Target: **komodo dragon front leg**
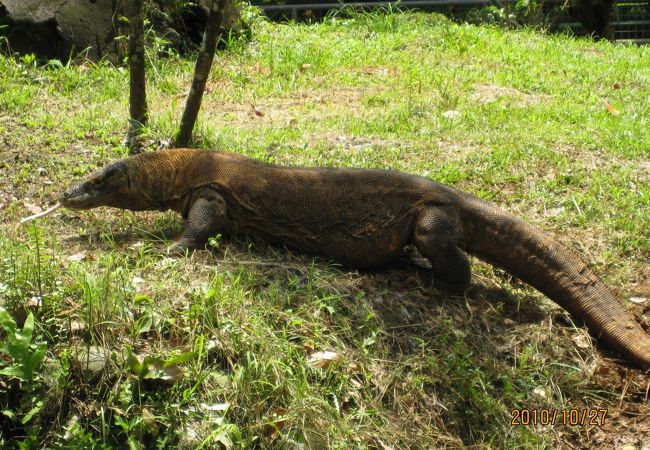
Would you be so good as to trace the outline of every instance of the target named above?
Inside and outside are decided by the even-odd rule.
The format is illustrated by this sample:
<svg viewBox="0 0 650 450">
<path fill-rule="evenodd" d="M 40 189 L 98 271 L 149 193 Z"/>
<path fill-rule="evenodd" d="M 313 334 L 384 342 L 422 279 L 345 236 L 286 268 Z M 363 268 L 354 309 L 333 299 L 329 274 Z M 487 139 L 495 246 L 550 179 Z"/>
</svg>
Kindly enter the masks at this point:
<svg viewBox="0 0 650 450">
<path fill-rule="evenodd" d="M 431 263 L 434 277 L 456 291 L 462 292 L 470 283 L 471 273 L 470 265 L 466 255 L 459 247 L 459 221 L 454 209 L 447 207 L 430 206 L 425 208 L 418 216 L 414 231 L 414 242 L 417 248 Z"/>
<path fill-rule="evenodd" d="M 178 253 L 200 248 L 208 241 L 208 238 L 223 228 L 227 219 L 227 208 L 225 200 L 217 191 L 209 187 L 203 189 L 199 192 L 194 194 L 190 204 L 186 219 L 185 228 L 178 242 L 171 251 Z"/>
</svg>

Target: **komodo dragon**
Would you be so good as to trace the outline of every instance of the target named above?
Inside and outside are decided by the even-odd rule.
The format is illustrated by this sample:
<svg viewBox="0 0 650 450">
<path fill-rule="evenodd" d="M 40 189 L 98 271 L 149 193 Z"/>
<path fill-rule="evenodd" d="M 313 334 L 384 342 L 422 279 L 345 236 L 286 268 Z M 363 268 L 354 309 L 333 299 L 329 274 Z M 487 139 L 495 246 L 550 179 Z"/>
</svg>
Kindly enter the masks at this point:
<svg viewBox="0 0 650 450">
<path fill-rule="evenodd" d="M 453 286 L 462 287 L 470 282 L 470 268 L 466 252 L 505 269 L 539 290 L 588 325 L 594 336 L 603 340 L 641 367 L 650 369 L 650 337 L 580 258 L 538 229 L 475 197 L 425 178 L 395 171 L 345 168 L 302 168 L 271 165 L 232 153 L 186 149 L 171 149 L 129 157 L 108 165 L 67 190 L 60 199 L 62 205 L 73 210 L 107 206 L 135 210 L 173 210 L 182 214 L 187 223 L 178 245 L 185 250 L 203 247 L 209 237 L 219 231 L 229 234 L 248 234 L 316 255 L 322 255 L 349 267 L 375 268 L 401 257 L 406 246 L 413 245 L 430 261 L 434 275 Z"/>
</svg>

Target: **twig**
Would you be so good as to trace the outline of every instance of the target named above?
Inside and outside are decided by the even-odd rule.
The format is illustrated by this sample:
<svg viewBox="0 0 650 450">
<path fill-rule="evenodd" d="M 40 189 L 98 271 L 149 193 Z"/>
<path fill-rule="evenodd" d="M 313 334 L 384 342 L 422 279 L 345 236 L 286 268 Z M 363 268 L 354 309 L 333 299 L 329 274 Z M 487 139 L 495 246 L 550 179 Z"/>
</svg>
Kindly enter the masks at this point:
<svg viewBox="0 0 650 450">
<path fill-rule="evenodd" d="M 63 206 L 59 203 L 55 204 L 55 205 L 48 209 L 39 213 L 26 217 L 20 220 L 19 225 L 21 225 L 28 222 L 48 215 L 60 208 Z"/>
</svg>

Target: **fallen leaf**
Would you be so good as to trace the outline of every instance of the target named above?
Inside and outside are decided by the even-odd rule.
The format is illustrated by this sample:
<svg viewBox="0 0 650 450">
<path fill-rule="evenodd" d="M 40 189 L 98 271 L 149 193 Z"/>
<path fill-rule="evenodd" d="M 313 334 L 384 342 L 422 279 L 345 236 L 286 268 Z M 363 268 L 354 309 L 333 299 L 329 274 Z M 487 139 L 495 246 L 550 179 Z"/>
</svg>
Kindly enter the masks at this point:
<svg viewBox="0 0 650 450">
<path fill-rule="evenodd" d="M 184 373 L 183 369 L 176 365 L 171 365 L 163 368 L 162 370 L 167 378 L 167 381 L 174 383 L 181 381 L 183 378 Z"/>
<path fill-rule="evenodd" d="M 253 65 L 252 71 L 255 75 L 256 74 L 266 75 L 270 73 L 270 69 L 266 67 L 261 66 L 258 62 L 254 67 Z"/>
<path fill-rule="evenodd" d="M 158 434 L 158 428 L 156 424 L 155 417 L 148 408 L 142 408 L 142 414 L 141 414 L 143 422 L 145 426 L 154 437 Z"/>
<path fill-rule="evenodd" d="M 546 210 L 546 215 L 550 217 L 557 217 L 561 215 L 564 211 L 565 210 L 564 207 L 558 207 L 554 208 L 550 208 Z"/>
<path fill-rule="evenodd" d="M 259 117 L 264 117 L 265 115 L 261 110 L 257 109 L 255 105 L 253 104 L 251 104 L 251 109 L 254 114 Z"/>
<path fill-rule="evenodd" d="M 23 204 L 26 209 L 32 214 L 38 214 L 42 212 L 43 210 L 40 206 L 24 201 Z"/>
<path fill-rule="evenodd" d="M 274 439 L 277 437 L 286 424 L 287 420 L 284 416 L 286 414 L 286 410 L 283 408 L 276 408 L 271 412 L 271 417 L 266 419 L 263 429 L 264 434 L 273 438 Z"/>
<path fill-rule="evenodd" d="M 620 111 L 618 110 L 613 106 L 609 103 L 606 103 L 606 107 L 608 111 L 611 115 L 617 116 L 620 115 Z"/>
<path fill-rule="evenodd" d="M 85 260 L 87 255 L 87 251 L 83 250 L 83 251 L 77 253 L 69 256 L 67 259 L 72 262 L 79 262 Z"/>
<path fill-rule="evenodd" d="M 585 335 L 581 334 L 574 336 L 572 339 L 576 347 L 580 348 L 585 349 L 590 347 L 590 343 Z"/>
<path fill-rule="evenodd" d="M 302 64 L 299 69 L 301 71 L 299 72 L 304 72 L 309 69 L 312 65 L 313 64 L 306 63 L 304 64 Z"/>
<path fill-rule="evenodd" d="M 603 376 L 607 376 L 611 373 L 611 369 L 608 367 L 603 365 L 598 367 L 595 373 L 596 373 Z"/>
<path fill-rule="evenodd" d="M 330 351 L 318 351 L 310 354 L 310 355 L 307 361 L 310 366 L 317 368 L 327 368 L 334 362 L 340 361 L 343 358 L 338 353 Z"/>
<path fill-rule="evenodd" d="M 217 411 L 221 412 L 226 411 L 230 407 L 230 403 L 225 402 L 227 403 L 220 403 L 210 404 L 202 403 L 200 404 L 200 408 L 206 411 Z"/>
<path fill-rule="evenodd" d="M 394 450 L 394 447 L 391 446 L 383 442 L 381 439 L 377 438 L 377 441 L 380 445 L 383 450 Z"/>
<path fill-rule="evenodd" d="M 42 306 L 42 298 L 37 296 L 33 296 L 25 303 L 25 307 L 31 309 L 37 309 Z"/>
<path fill-rule="evenodd" d="M 395 68 L 391 67 L 366 67 L 365 69 L 364 67 L 364 72 L 369 75 L 382 76 L 389 76 L 387 75 L 395 76 L 399 73 L 398 72 Z"/>
<path fill-rule="evenodd" d="M 74 320 L 70 322 L 70 329 L 71 333 L 75 334 L 79 334 L 85 330 L 85 324 L 82 322 L 78 320 Z"/>
<path fill-rule="evenodd" d="M 444 112 L 443 111 L 442 116 L 448 119 L 455 119 L 459 117 L 460 117 L 461 113 L 459 111 L 455 110 L 448 110 Z"/>
<path fill-rule="evenodd" d="M 540 399 L 544 400 L 548 397 L 546 392 L 544 388 L 540 387 L 537 387 L 532 390 L 532 394 L 536 397 Z"/>
<path fill-rule="evenodd" d="M 348 368 L 351 372 L 356 374 L 360 374 L 363 372 L 361 367 L 359 364 L 355 362 L 352 362 L 348 364 Z"/>
</svg>

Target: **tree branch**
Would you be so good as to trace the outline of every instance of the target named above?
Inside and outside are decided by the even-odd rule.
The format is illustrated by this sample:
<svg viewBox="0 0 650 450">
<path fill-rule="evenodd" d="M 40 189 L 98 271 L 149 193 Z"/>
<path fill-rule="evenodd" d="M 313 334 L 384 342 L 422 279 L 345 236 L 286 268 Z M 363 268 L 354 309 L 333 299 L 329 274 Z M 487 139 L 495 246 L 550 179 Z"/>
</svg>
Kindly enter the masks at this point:
<svg viewBox="0 0 650 450">
<path fill-rule="evenodd" d="M 175 140 L 175 147 L 186 147 L 190 140 L 192 133 L 200 108 L 204 91 L 212 64 L 220 32 L 223 19 L 226 0 L 212 0 L 205 30 L 196 63 L 193 80 L 181 121 L 180 128 Z"/>
<path fill-rule="evenodd" d="M 139 153 L 142 149 L 142 138 L 141 140 L 142 128 L 146 125 L 148 118 L 146 95 L 144 44 L 144 21 L 143 0 L 134 0 L 132 7 L 132 14 L 129 18 L 129 39 L 128 52 L 130 75 L 130 91 L 129 104 L 130 110 L 129 129 L 127 137 L 127 141 L 130 154 Z"/>
</svg>

